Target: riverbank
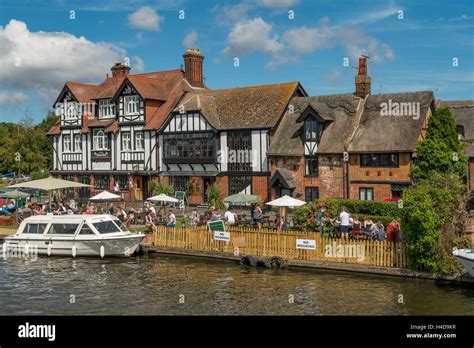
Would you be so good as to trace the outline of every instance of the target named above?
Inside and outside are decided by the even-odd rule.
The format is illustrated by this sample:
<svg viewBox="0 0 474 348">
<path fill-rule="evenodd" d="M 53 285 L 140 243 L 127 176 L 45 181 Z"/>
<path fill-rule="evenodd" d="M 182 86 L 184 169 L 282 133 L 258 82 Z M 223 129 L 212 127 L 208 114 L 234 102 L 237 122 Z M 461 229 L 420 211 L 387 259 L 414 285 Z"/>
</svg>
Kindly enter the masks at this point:
<svg viewBox="0 0 474 348">
<path fill-rule="evenodd" d="M 288 260 L 286 264 L 290 268 L 314 269 L 335 271 L 340 272 L 348 272 L 355 273 L 407 278 L 424 279 L 449 283 L 474 286 L 474 278 L 469 276 L 466 272 L 463 276 L 448 276 L 399 268 L 362 265 L 351 263 L 326 262 L 320 261 Z M 142 246 L 144 253 L 154 253 L 163 255 L 184 256 L 201 258 L 228 261 L 239 262 L 242 257 L 226 253 L 218 252 L 211 252 L 171 248 L 160 247 L 144 244 Z"/>
</svg>

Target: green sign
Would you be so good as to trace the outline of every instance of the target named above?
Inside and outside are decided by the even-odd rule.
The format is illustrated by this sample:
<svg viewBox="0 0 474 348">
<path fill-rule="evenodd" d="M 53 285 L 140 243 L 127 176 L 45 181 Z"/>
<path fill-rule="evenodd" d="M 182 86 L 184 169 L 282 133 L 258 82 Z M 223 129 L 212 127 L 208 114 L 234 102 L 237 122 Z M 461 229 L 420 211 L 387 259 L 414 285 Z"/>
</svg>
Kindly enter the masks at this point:
<svg viewBox="0 0 474 348">
<path fill-rule="evenodd" d="M 36 190 L 34 194 L 35 197 L 39 198 L 41 196 L 41 192 L 38 190 Z"/>
<path fill-rule="evenodd" d="M 176 191 L 175 194 L 175 198 L 181 201 L 184 201 L 186 198 L 186 193 L 183 191 Z"/>
<path fill-rule="evenodd" d="M 212 231 L 225 231 L 225 226 L 224 221 L 220 220 L 216 220 L 218 221 L 214 221 L 208 222 L 208 229 Z"/>
</svg>

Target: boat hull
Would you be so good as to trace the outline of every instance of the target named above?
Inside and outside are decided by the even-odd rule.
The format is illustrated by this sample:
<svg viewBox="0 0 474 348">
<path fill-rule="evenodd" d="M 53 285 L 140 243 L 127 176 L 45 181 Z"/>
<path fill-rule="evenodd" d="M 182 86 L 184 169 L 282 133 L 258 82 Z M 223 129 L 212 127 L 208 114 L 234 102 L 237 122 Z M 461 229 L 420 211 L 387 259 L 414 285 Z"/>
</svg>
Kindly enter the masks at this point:
<svg viewBox="0 0 474 348">
<path fill-rule="evenodd" d="M 454 249 L 453 251 L 453 255 L 464 267 L 473 278 L 474 276 L 474 249 Z"/>
<path fill-rule="evenodd" d="M 58 256 L 97 256 L 101 257 L 114 256 L 119 256 L 126 257 L 131 255 L 138 251 L 140 242 L 144 237 L 143 235 L 128 236 L 111 238 L 78 240 L 78 239 L 73 240 L 61 239 L 57 240 L 45 239 L 30 239 L 12 238 L 6 239 L 3 248 L 3 252 L 8 254 L 13 252 L 34 253 L 39 255 Z"/>
</svg>

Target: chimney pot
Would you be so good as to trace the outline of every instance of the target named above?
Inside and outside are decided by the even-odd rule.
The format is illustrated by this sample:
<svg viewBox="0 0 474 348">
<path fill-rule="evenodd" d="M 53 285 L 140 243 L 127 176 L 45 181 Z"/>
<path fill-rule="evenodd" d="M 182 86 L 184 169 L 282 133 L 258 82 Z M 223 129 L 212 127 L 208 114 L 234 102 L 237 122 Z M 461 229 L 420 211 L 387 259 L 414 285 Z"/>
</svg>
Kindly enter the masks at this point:
<svg viewBox="0 0 474 348">
<path fill-rule="evenodd" d="M 127 76 L 130 70 L 130 67 L 124 63 L 122 62 L 117 62 L 111 69 L 113 78 L 114 77 L 123 77 Z"/>
<path fill-rule="evenodd" d="M 367 75 L 367 57 L 360 57 L 359 59 L 358 74 L 355 78 L 355 84 L 356 90 L 354 94 L 358 97 L 364 98 L 371 93 L 371 77 Z"/>
<path fill-rule="evenodd" d="M 196 87 L 204 87 L 203 78 L 203 63 L 204 57 L 201 52 L 197 49 L 192 48 L 188 48 L 183 55 L 185 66 L 185 79 L 189 82 L 191 86 Z"/>
</svg>

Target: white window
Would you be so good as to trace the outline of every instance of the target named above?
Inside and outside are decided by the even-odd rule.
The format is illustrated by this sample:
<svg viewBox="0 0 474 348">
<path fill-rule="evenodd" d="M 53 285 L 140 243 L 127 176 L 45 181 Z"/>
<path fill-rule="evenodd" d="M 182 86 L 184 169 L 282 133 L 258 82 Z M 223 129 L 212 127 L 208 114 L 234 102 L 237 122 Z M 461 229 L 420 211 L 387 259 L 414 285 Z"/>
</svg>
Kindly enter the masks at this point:
<svg viewBox="0 0 474 348">
<path fill-rule="evenodd" d="M 93 146 L 94 150 L 108 150 L 109 146 L 108 137 L 102 129 L 95 129 L 93 132 Z"/>
<path fill-rule="evenodd" d="M 125 114 L 128 115 L 135 115 L 139 113 L 139 98 L 136 94 L 131 96 L 125 96 L 124 98 L 125 110 Z"/>
<path fill-rule="evenodd" d="M 78 114 L 78 107 L 77 103 L 73 102 L 67 103 L 66 101 L 66 107 L 65 118 L 68 119 L 76 119 Z"/>
<path fill-rule="evenodd" d="M 99 100 L 99 116 L 102 118 L 114 117 L 115 115 L 115 103 L 112 103 L 110 99 L 106 100 Z"/>
<path fill-rule="evenodd" d="M 64 135 L 63 142 L 64 148 L 64 152 L 71 152 L 71 136 L 69 135 Z"/>
<path fill-rule="evenodd" d="M 80 152 L 82 147 L 81 138 L 80 134 L 76 134 L 75 136 L 74 134 L 74 151 L 76 152 Z"/>
<path fill-rule="evenodd" d="M 144 150 L 144 139 L 143 132 L 135 132 L 135 150 Z"/>
<path fill-rule="evenodd" d="M 123 132 L 122 135 L 122 151 L 130 151 L 131 149 L 131 133 L 129 132 Z"/>
</svg>

